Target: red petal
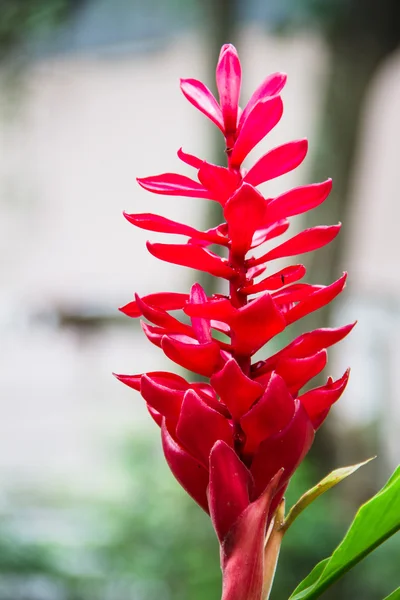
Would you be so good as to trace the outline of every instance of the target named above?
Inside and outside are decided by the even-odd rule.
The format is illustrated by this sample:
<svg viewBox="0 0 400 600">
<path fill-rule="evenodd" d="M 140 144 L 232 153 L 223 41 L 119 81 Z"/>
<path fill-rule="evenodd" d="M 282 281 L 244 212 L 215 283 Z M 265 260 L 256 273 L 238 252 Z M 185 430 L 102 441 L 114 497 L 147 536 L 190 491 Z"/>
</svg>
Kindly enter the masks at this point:
<svg viewBox="0 0 400 600">
<path fill-rule="evenodd" d="M 265 272 L 266 268 L 266 266 L 256 266 L 258 267 L 250 268 L 247 271 L 247 278 L 250 280 L 256 278 Z"/>
<path fill-rule="evenodd" d="M 204 160 L 198 172 L 198 177 L 203 186 L 209 190 L 211 196 L 214 200 L 219 201 L 223 206 L 226 201 L 234 192 L 240 184 L 240 175 L 223 167 L 209 163 Z"/>
<path fill-rule="evenodd" d="M 231 166 L 238 168 L 251 150 L 274 128 L 281 118 L 283 110 L 282 99 L 278 96 L 260 100 L 254 107 L 244 122 L 234 146 L 231 156 Z"/>
<path fill-rule="evenodd" d="M 167 233 L 187 235 L 192 235 L 192 232 L 198 231 L 189 226 L 166 218 L 162 216 L 151 213 L 145 213 L 129 214 L 124 211 L 123 214 L 126 219 L 132 224 L 142 229 L 150 231 L 154 231 L 162 233 Z"/>
<path fill-rule="evenodd" d="M 216 81 L 219 94 L 221 108 L 225 126 L 225 136 L 236 131 L 237 120 L 241 81 L 241 66 L 236 49 L 230 44 L 225 44 L 221 50 L 216 71 Z"/>
<path fill-rule="evenodd" d="M 221 566 L 223 574 L 223 585 L 222 600 L 252 599 L 257 600 L 262 598 L 263 589 L 264 555 L 265 537 L 268 526 L 271 503 L 280 483 L 282 472 L 280 471 L 269 481 L 263 494 L 248 506 L 233 525 L 221 545 Z"/>
<path fill-rule="evenodd" d="M 243 257 L 251 247 L 253 236 L 259 225 L 264 220 L 266 209 L 266 203 L 262 195 L 251 186 L 245 183 L 239 189 L 226 203 L 224 209 L 224 215 L 228 224 L 229 236 L 231 240 L 231 250 L 235 256 Z"/>
<path fill-rule="evenodd" d="M 346 272 L 342 277 L 330 285 L 318 290 L 309 296 L 303 301 L 299 303 L 285 314 L 287 324 L 290 324 L 297 320 L 329 303 L 344 289 L 347 276 Z"/>
<path fill-rule="evenodd" d="M 308 143 L 306 139 L 293 141 L 275 148 L 271 150 L 259 159 L 255 164 L 248 172 L 243 180 L 254 186 L 270 180 L 289 172 L 298 166 L 304 159 L 307 153 Z"/>
<path fill-rule="evenodd" d="M 274 369 L 281 358 L 303 358 L 314 354 L 325 348 L 327 348 L 342 340 L 354 327 L 356 323 L 351 324 L 337 328 L 321 328 L 301 335 L 280 351 L 263 362 L 263 365 L 258 372 L 263 373 Z"/>
<path fill-rule="evenodd" d="M 250 470 L 254 478 L 255 484 L 255 495 L 256 497 L 263 492 L 273 476 L 279 469 L 284 468 L 284 474 L 280 483 L 282 485 L 286 483 L 305 456 L 310 448 L 314 438 L 314 430 L 305 410 L 302 406 L 300 402 L 296 400 L 294 417 L 283 431 L 278 434 L 267 439 L 261 443 L 252 463 Z"/>
<path fill-rule="evenodd" d="M 293 417 L 294 413 L 294 401 L 283 378 L 277 374 L 273 373 L 269 381 L 266 389 L 263 395 L 258 401 L 240 420 L 240 424 L 246 435 L 246 443 L 244 449 L 245 455 L 252 455 L 263 441 L 269 437 L 276 434 L 285 428 Z"/>
<path fill-rule="evenodd" d="M 250 407 L 263 393 L 263 387 L 258 383 L 252 380 L 245 375 L 234 358 L 226 362 L 223 368 L 212 376 L 210 382 L 222 401 L 227 407 L 234 420 L 238 421 L 243 414 L 248 411 Z"/>
<path fill-rule="evenodd" d="M 149 341 L 161 349 L 161 342 L 162 338 L 165 334 L 165 328 L 151 326 L 142 321 L 140 322 L 141 326 L 144 333 Z"/>
<path fill-rule="evenodd" d="M 238 518 L 249 504 L 249 488 L 253 486 L 252 476 L 233 449 L 223 441 L 217 441 L 210 452 L 209 467 L 210 477 L 209 482 L 208 495 L 210 514 L 214 528 L 221 543 Z"/>
<path fill-rule="evenodd" d="M 249 101 L 242 112 L 239 122 L 238 128 L 240 129 L 255 105 L 261 100 L 279 94 L 286 82 L 287 76 L 282 73 L 275 73 L 268 76 L 261 84 L 252 95 Z"/>
<path fill-rule="evenodd" d="M 219 226 L 209 229 L 204 232 L 201 232 L 201 237 L 195 238 L 191 238 L 188 243 L 193 243 L 201 245 L 205 247 L 212 244 L 217 244 L 225 246 L 229 246 L 229 240 L 226 235 L 222 232 L 222 228 L 220 224 Z"/>
<path fill-rule="evenodd" d="M 302 265 L 293 265 L 285 268 L 255 284 L 250 285 L 245 287 L 240 290 L 241 293 L 252 294 L 268 290 L 272 291 L 281 288 L 283 285 L 290 284 L 299 280 L 305 275 L 306 271 L 305 267 Z"/>
<path fill-rule="evenodd" d="M 231 416 L 228 410 L 224 404 L 218 400 L 217 396 L 213 388 L 208 384 L 200 382 L 190 383 L 190 389 L 194 390 L 202 399 L 207 405 L 218 412 L 226 418 L 229 419 Z"/>
<path fill-rule="evenodd" d="M 204 344 L 186 343 L 180 340 L 178 337 L 164 336 L 161 342 L 161 346 L 166 356 L 181 366 L 189 370 L 204 376 L 209 377 L 222 367 L 222 360 L 219 346 L 217 342 L 211 342 Z"/>
<path fill-rule="evenodd" d="M 198 230 L 188 225 L 180 223 L 152 213 L 128 214 L 124 212 L 124 216 L 129 222 L 138 227 L 145 230 L 151 231 L 196 237 L 204 237 L 205 233 Z"/>
<path fill-rule="evenodd" d="M 162 327 L 177 333 L 183 333 L 192 336 L 193 334 L 191 328 L 170 315 L 164 310 L 147 305 L 136 293 L 136 303 L 138 308 L 143 316 L 157 326 Z"/>
<path fill-rule="evenodd" d="M 189 297 L 189 294 L 185 294 L 172 292 L 161 292 L 143 296 L 142 300 L 148 305 L 154 306 L 166 310 L 173 310 L 182 309 Z M 137 305 L 136 301 L 133 301 L 118 309 L 129 317 L 140 317 L 142 314 Z"/>
<path fill-rule="evenodd" d="M 204 403 L 198 394 L 192 390 L 188 390 L 185 394 L 176 431 L 178 440 L 183 444 L 190 454 L 208 468 L 211 449 L 217 440 L 224 440 L 229 446 L 233 446 L 232 428 L 227 419 Z"/>
<path fill-rule="evenodd" d="M 224 132 L 224 124 L 221 109 L 215 98 L 209 89 L 204 84 L 197 80 L 193 79 L 181 79 L 180 84 L 181 89 L 184 95 L 189 101 L 193 105 L 213 122 Z"/>
<path fill-rule="evenodd" d="M 330 243 L 339 233 L 341 224 L 331 226 L 317 226 L 303 231 L 270 251 L 264 255 L 251 261 L 251 266 L 262 264 L 268 261 L 300 254 L 316 250 Z"/>
<path fill-rule="evenodd" d="M 313 355 L 305 358 L 286 358 L 279 361 L 275 371 L 283 377 L 290 391 L 293 395 L 297 395 L 298 391 L 309 381 L 324 369 L 327 363 L 327 351 L 324 349 Z"/>
<path fill-rule="evenodd" d="M 141 394 L 148 404 L 150 406 L 163 416 L 177 421 L 179 415 L 184 393 L 189 388 L 189 384 L 183 378 L 171 373 L 167 373 L 159 375 L 151 376 L 148 374 L 144 374 L 141 381 Z"/>
<path fill-rule="evenodd" d="M 197 182 L 188 177 L 179 174 L 169 173 L 165 173 L 159 175 L 142 178 L 137 178 L 137 181 L 141 187 L 151 192 L 163 195 L 173 195 L 210 199 L 212 199 L 210 192 Z"/>
<path fill-rule="evenodd" d="M 259 229 L 255 234 L 252 241 L 252 248 L 256 248 L 266 241 L 272 239 L 281 235 L 286 232 L 290 225 L 289 220 L 283 220 Z"/>
<path fill-rule="evenodd" d="M 150 415 L 158 426 L 161 427 L 162 425 L 163 418 L 161 414 L 157 412 L 157 411 L 147 404 L 146 405 L 147 409 Z"/>
<path fill-rule="evenodd" d="M 193 317 L 191 320 L 193 329 L 196 335 L 196 339 L 201 343 L 206 343 L 212 341 L 210 320 L 202 318 L 197 318 Z M 200 284 L 196 283 L 191 287 L 190 300 L 190 304 L 203 304 L 208 300 L 204 290 Z"/>
<path fill-rule="evenodd" d="M 281 195 L 270 201 L 267 208 L 267 218 L 269 222 L 273 222 L 285 218 L 301 214 L 314 208 L 323 203 L 328 196 L 332 188 L 332 180 L 329 179 L 321 183 L 312 184 L 295 188 Z"/>
<path fill-rule="evenodd" d="M 188 153 L 186 153 L 180 148 L 177 153 L 178 156 L 180 160 L 186 164 L 195 168 L 198 169 L 200 168 L 203 162 L 203 160 L 198 158 L 195 156 Z"/>
<path fill-rule="evenodd" d="M 119 374 L 113 373 L 114 376 L 120 381 L 129 387 L 137 391 L 140 391 L 140 383 L 142 375 L 142 374 L 133 375 L 129 375 Z"/>
<path fill-rule="evenodd" d="M 236 275 L 235 271 L 229 267 L 226 260 L 207 250 L 199 246 L 194 245 L 153 243 L 147 242 L 147 247 L 150 253 L 158 259 L 178 265 L 192 268 L 207 272 L 215 276 L 230 279 Z"/>
<path fill-rule="evenodd" d="M 270 295 L 266 293 L 261 296 L 237 311 L 235 318 L 231 321 L 231 328 L 234 334 L 232 345 L 238 355 L 248 355 L 254 353 L 273 337 L 285 329 L 285 319 L 274 303 Z"/>
<path fill-rule="evenodd" d="M 314 429 L 317 429 L 321 424 L 330 408 L 341 396 L 347 384 L 349 377 L 349 370 L 347 370 L 341 378 L 334 382 L 330 378 L 326 385 L 313 389 L 300 396 L 299 398 L 309 417 L 313 425 Z"/>
<path fill-rule="evenodd" d="M 208 513 L 208 504 L 206 492 L 208 484 L 208 470 L 203 467 L 200 463 L 191 456 L 173 439 L 168 430 L 164 419 L 162 427 L 162 442 L 164 454 L 167 462 L 173 474 L 179 483 L 194 500 Z"/>
<path fill-rule="evenodd" d="M 298 284 L 290 285 L 272 294 L 274 301 L 275 302 L 280 305 L 289 305 L 299 301 L 303 300 L 311 294 L 316 291 L 323 288 L 325 286 L 312 285 L 304 283 L 300 283 Z"/>
<path fill-rule="evenodd" d="M 200 305 L 186 304 L 184 311 L 188 316 L 202 317 L 212 319 L 226 323 L 231 322 L 232 318 L 236 315 L 237 311 L 232 305 L 229 299 L 225 298 L 219 298 Z"/>
</svg>

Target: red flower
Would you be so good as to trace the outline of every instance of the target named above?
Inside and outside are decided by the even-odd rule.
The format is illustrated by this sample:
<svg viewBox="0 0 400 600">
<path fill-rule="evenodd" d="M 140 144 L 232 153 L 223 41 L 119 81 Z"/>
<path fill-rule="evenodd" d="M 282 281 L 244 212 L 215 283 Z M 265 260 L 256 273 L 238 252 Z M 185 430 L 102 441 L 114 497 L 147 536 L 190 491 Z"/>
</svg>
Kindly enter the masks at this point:
<svg viewBox="0 0 400 600">
<path fill-rule="evenodd" d="M 344 289 L 346 275 L 328 286 L 299 283 L 306 271 L 302 265 L 288 266 L 255 282 L 273 260 L 316 250 L 332 241 L 339 232 L 340 225 L 315 227 L 301 232 L 264 253 L 252 254 L 254 249 L 284 233 L 289 227 L 288 218 L 316 207 L 326 199 L 331 189 L 331 181 L 295 188 L 275 198 L 266 199 L 255 186 L 288 172 L 300 164 L 307 153 L 307 142 L 303 140 L 291 142 L 269 151 L 247 172 L 240 168 L 243 160 L 257 143 L 277 124 L 282 114 L 282 102 L 279 94 L 286 80 L 283 74 L 270 75 L 254 93 L 242 112 L 238 105 L 241 81 L 241 67 L 235 47 L 226 44 L 221 51 L 216 73 L 219 103 L 205 85 L 193 79 L 181 80 L 181 89 L 188 100 L 215 123 L 225 135 L 228 167 L 216 166 L 179 150 L 180 159 L 197 170 L 198 181 L 181 175 L 168 173 L 137 180 L 144 189 L 160 194 L 198 197 L 216 201 L 222 205 L 225 222 L 205 232 L 151 213 L 125 215 L 127 220 L 138 227 L 152 231 L 185 235 L 190 239 L 184 244 L 147 243 L 149 251 L 161 260 L 201 270 L 229 281 L 229 294 L 208 297 L 200 285 L 194 284 L 189 294 L 155 293 L 129 303 L 120 310 L 131 317 L 143 317 L 152 324 L 142 323 L 144 334 L 175 363 L 208 379 L 207 383 L 191 383 L 174 373 L 162 372 L 116 376 L 123 382 L 141 393 L 153 418 L 160 427 L 165 457 L 177 480 L 210 516 L 221 546 L 224 600 L 261 600 L 263 589 L 263 551 L 266 534 L 292 475 L 309 450 L 315 433 L 347 385 L 348 372 L 335 382 L 331 378 L 322 386 L 301 394 L 302 388 L 326 366 L 327 348 L 344 338 L 354 326 L 317 330 L 301 335 L 280 351 L 264 360 L 252 362 L 253 355 L 288 325 L 327 304 Z M 227 257 L 223 258 L 207 249 L 213 243 L 227 249 Z M 180 309 L 190 317 L 190 324 L 181 321 L 169 313 Z"/>
</svg>

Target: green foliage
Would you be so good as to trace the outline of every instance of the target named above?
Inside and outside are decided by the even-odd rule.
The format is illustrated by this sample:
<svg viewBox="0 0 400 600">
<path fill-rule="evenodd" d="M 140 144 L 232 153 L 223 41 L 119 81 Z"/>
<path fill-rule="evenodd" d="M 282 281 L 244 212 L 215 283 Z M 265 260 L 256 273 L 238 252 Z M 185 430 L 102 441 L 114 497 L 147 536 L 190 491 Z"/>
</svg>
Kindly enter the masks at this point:
<svg viewBox="0 0 400 600">
<path fill-rule="evenodd" d="M 399 600 L 400 598 L 400 587 L 398 587 L 395 591 L 384 599 L 385 600 Z"/>
<path fill-rule="evenodd" d="M 290 598 L 294 600 L 311 600 L 318 597 L 340 577 L 372 551 L 400 529 L 400 513 L 399 508 L 400 486 L 400 466 L 395 472 L 381 491 L 368 502 L 361 507 L 344 539 L 330 558 L 319 563 L 300 585 L 296 589 Z"/>
</svg>

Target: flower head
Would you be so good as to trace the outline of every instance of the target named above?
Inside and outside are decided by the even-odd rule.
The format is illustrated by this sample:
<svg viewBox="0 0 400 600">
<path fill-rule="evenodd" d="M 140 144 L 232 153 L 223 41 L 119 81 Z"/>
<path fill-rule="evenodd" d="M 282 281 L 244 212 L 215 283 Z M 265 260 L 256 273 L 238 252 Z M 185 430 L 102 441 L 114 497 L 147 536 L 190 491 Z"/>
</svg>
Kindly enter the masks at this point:
<svg viewBox="0 0 400 600">
<path fill-rule="evenodd" d="M 189 239 L 183 244 L 147 243 L 148 251 L 160 260 L 204 271 L 228 282 L 227 295 L 208 295 L 197 282 L 187 294 L 163 292 L 137 298 L 120 309 L 128 316 L 146 318 L 142 325 L 145 336 L 179 366 L 207 378 L 205 383 L 190 382 L 174 373 L 159 371 L 133 375 L 117 375 L 121 381 L 141 393 L 153 418 L 160 427 L 165 457 L 176 479 L 210 516 L 221 546 L 221 563 L 224 575 L 224 600 L 261 600 L 263 569 L 262 552 L 267 531 L 292 475 L 309 450 L 315 433 L 347 385 L 348 372 L 334 382 L 330 377 L 324 385 L 302 393 L 304 386 L 325 368 L 328 348 L 345 337 L 354 325 L 320 329 L 302 334 L 277 353 L 255 362 L 253 357 L 265 344 L 288 326 L 332 301 L 344 289 L 346 274 L 328 286 L 300 282 L 306 272 L 304 265 L 295 264 L 274 272 L 271 264 L 276 259 L 290 257 L 316 250 L 332 241 L 339 234 L 340 225 L 322 226 L 307 229 L 266 251 L 253 254 L 254 250 L 285 233 L 289 227 L 289 218 L 315 208 L 327 198 L 331 189 L 331 181 L 297 187 L 274 198 L 265 198 L 256 186 L 290 171 L 302 163 L 307 151 L 307 140 L 293 141 L 268 151 L 246 172 L 241 163 L 254 147 L 280 120 L 283 108 L 279 94 L 287 78 L 281 73 L 272 74 L 258 87 L 242 111 L 239 106 L 241 65 L 235 48 L 229 44 L 222 47 L 216 72 L 219 103 L 205 85 L 194 79 L 181 80 L 182 92 L 191 103 L 215 123 L 225 136 L 228 167 L 215 165 L 179 150 L 178 157 L 197 171 L 197 180 L 171 172 L 137 180 L 142 187 L 154 193 L 202 198 L 219 202 L 223 209 L 224 223 L 205 231 L 150 213 L 124 214 L 129 222 L 145 230 L 184 235 Z M 225 249 L 225 258 L 207 249 L 213 243 Z M 186 314 L 191 322 L 180 320 L 170 313 L 179 310 Z"/>
</svg>

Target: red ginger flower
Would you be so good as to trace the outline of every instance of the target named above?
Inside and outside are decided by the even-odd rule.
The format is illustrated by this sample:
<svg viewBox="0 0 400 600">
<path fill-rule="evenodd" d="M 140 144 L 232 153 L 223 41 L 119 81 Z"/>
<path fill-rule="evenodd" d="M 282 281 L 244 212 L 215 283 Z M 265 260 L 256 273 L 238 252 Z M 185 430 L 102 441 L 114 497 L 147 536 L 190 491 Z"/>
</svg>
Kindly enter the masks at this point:
<svg viewBox="0 0 400 600">
<path fill-rule="evenodd" d="M 141 393 L 153 418 L 160 427 L 166 460 L 179 483 L 210 516 L 221 546 L 221 564 L 223 572 L 223 600 L 260 600 L 268 588 L 263 581 L 263 554 L 266 535 L 292 475 L 309 450 L 315 433 L 347 385 L 348 372 L 335 382 L 330 377 L 325 385 L 301 393 L 302 388 L 326 366 L 327 348 L 344 338 L 354 326 L 319 329 L 301 335 L 280 351 L 264 360 L 252 362 L 253 355 L 288 325 L 327 304 L 344 289 L 346 274 L 328 286 L 299 283 L 307 270 L 300 264 L 288 266 L 255 282 L 273 260 L 316 250 L 334 240 L 341 225 L 312 227 L 254 258 L 251 251 L 287 231 L 289 217 L 303 213 L 321 204 L 331 191 L 331 181 L 298 187 L 274 198 L 265 198 L 256 188 L 259 184 L 288 172 L 300 164 L 307 153 L 307 140 L 294 141 L 270 150 L 247 172 L 240 167 L 247 154 L 279 121 L 282 114 L 282 102 L 279 94 L 287 78 L 279 73 L 269 76 L 254 93 L 242 112 L 238 105 L 241 82 L 241 65 L 233 45 L 224 45 L 221 51 L 216 72 L 219 103 L 205 85 L 193 79 L 181 80 L 181 89 L 188 100 L 215 123 L 225 136 L 228 168 L 217 166 L 179 150 L 179 159 L 197 170 L 198 181 L 178 174 L 168 173 L 137 180 L 141 186 L 153 193 L 205 198 L 222 204 L 225 222 L 207 231 L 202 231 L 151 213 L 125 214 L 127 220 L 138 227 L 152 231 L 189 236 L 186 244 L 147 244 L 149 251 L 161 260 L 201 270 L 229 281 L 229 295 L 208 297 L 200 285 L 194 284 L 189 294 L 161 292 L 139 298 L 120 309 L 130 317 L 144 317 L 153 324 L 142 323 L 144 334 L 175 363 L 210 380 L 206 383 L 191 383 L 176 374 L 160 371 L 134 375 L 117 375 L 121 381 Z M 227 249 L 228 258 L 222 258 L 206 248 L 213 243 Z M 190 325 L 170 315 L 180 309 L 190 317 Z M 213 331 L 223 332 L 226 342 L 213 336 Z"/>
</svg>

